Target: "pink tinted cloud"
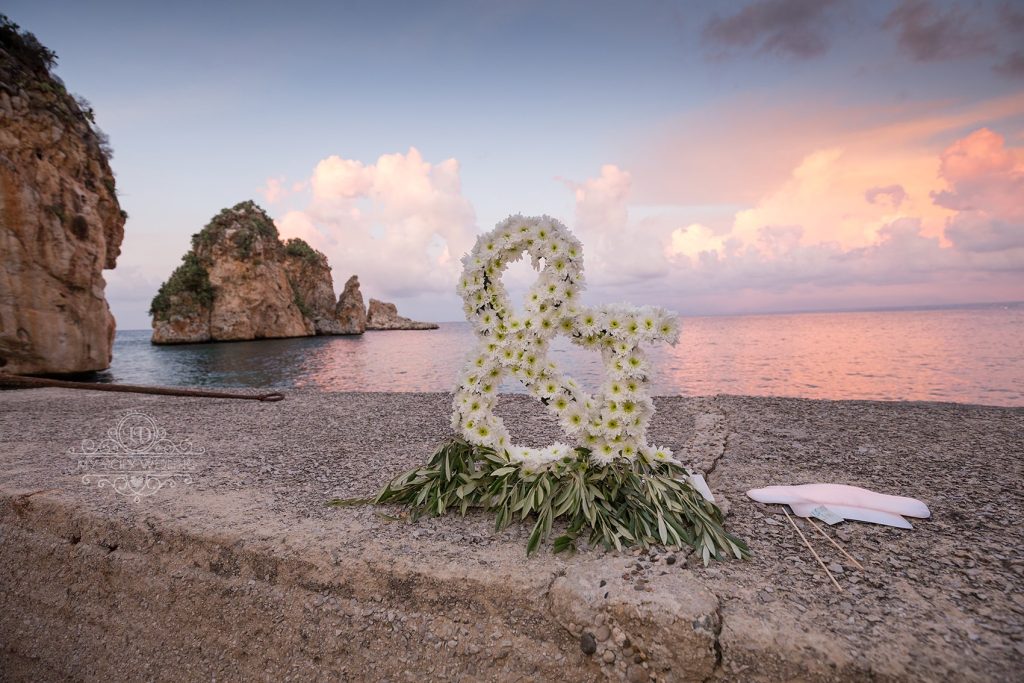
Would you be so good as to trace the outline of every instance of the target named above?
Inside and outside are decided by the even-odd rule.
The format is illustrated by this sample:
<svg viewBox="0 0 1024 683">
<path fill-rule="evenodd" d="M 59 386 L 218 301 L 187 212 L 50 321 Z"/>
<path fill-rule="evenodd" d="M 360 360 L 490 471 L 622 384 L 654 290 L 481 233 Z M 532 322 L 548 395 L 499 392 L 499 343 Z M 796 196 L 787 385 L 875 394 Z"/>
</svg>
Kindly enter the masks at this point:
<svg viewBox="0 0 1024 683">
<path fill-rule="evenodd" d="M 632 191 L 632 175 L 612 163 L 601 166 L 599 175 L 581 182 L 563 181 L 573 191 L 575 199 L 575 229 L 586 248 L 587 273 L 606 283 L 640 281 L 663 275 L 668 268 L 662 253 L 671 226 L 659 224 L 657 218 L 630 222 L 628 206 Z"/>
<path fill-rule="evenodd" d="M 941 147 L 929 150 L 917 141 L 908 149 L 890 146 L 884 149 L 863 137 L 846 137 L 846 147 L 824 148 L 807 154 L 751 207 L 736 212 L 728 230 L 714 230 L 701 224 L 651 215 L 639 222 L 630 219 L 635 177 L 616 166 L 604 166 L 597 177 L 571 185 L 577 200 L 577 228 L 584 238 L 591 281 L 602 287 L 622 285 L 639 293 L 662 290 L 666 304 L 685 308 L 720 299 L 725 291 L 743 299 L 758 291 L 782 298 L 786 293 L 813 288 L 820 297 L 831 290 L 840 301 L 857 289 L 931 292 L 935 301 L 957 301 L 950 289 L 985 299 L 1024 297 L 1024 281 L 1018 275 L 1024 267 L 1024 178 L 1021 149 L 1007 146 L 1002 136 L 981 127 Z M 642 248 L 653 243 L 660 245 L 658 255 Z"/>
<path fill-rule="evenodd" d="M 868 189 L 865 193 L 865 200 L 872 204 L 886 203 L 897 209 L 907 197 L 906 192 L 902 186 L 898 184 L 893 184 L 882 187 L 873 187 Z"/>
<path fill-rule="evenodd" d="M 334 270 L 336 285 L 354 273 L 360 275 L 364 292 L 377 297 L 403 297 L 451 292 L 460 268 L 459 257 L 471 247 L 476 233 L 474 208 L 462 194 L 459 164 L 454 158 L 431 164 L 415 148 L 410 148 L 407 153 L 383 154 L 372 164 L 332 155 L 317 163 L 308 181 L 312 197 L 306 206 L 283 215 L 276 222 L 284 237 L 301 237 L 326 254 Z"/>
<path fill-rule="evenodd" d="M 969 104 L 929 101 L 890 107 L 839 103 L 824 93 L 807 106 L 796 108 L 785 94 L 757 93 L 715 102 L 648 128 L 631 141 L 622 165 L 630 171 L 635 189 L 634 202 L 664 205 L 752 205 L 777 187 L 809 154 L 834 147 L 867 158 L 876 158 L 875 168 L 886 171 L 893 163 L 934 163 L 937 147 L 979 127 L 996 125 L 1024 114 L 1024 92 Z M 884 178 L 861 189 L 903 182 L 895 177 Z M 907 173 L 905 168 L 894 169 L 901 175 Z M 934 180 L 934 166 L 928 172 Z"/>
<path fill-rule="evenodd" d="M 274 204 L 279 202 L 291 193 L 288 188 L 284 177 L 277 177 L 275 178 L 268 178 L 264 186 L 258 190 L 268 204 Z"/>
<path fill-rule="evenodd" d="M 957 211 L 946 224 L 946 236 L 959 247 L 972 251 L 990 252 L 1024 247 L 1024 148 L 1007 147 L 1004 137 L 986 128 L 982 128 L 949 146 L 941 156 L 940 174 L 950 187 L 933 194 L 935 204 Z"/>
</svg>

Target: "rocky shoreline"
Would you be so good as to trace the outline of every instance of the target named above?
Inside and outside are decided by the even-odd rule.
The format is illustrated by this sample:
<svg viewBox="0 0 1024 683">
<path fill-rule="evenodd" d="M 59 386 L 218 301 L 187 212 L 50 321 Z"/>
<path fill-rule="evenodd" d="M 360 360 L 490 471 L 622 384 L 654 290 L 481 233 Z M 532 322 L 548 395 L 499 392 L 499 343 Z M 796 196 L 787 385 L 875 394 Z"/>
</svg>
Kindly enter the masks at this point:
<svg viewBox="0 0 1024 683">
<path fill-rule="evenodd" d="M 0 596 L 0 667 L 13 680 L 48 678 L 181 680 L 203 678 L 451 680 L 926 680 L 1011 681 L 1019 674 L 1024 638 L 1024 540 L 1020 434 L 1024 432 L 1024 409 L 929 403 L 846 402 L 744 397 L 659 398 L 651 437 L 684 453 L 726 503 L 729 527 L 751 543 L 752 560 L 702 565 L 684 552 L 611 553 L 585 548 L 575 555 L 525 554 L 526 524 L 495 534 L 486 514 L 396 522 L 397 509 L 324 507 L 327 498 L 369 496 L 400 471 L 421 463 L 448 433 L 449 394 L 335 394 L 295 391 L 278 404 L 42 389 L 0 392 L 0 535 Z M 807 532 L 825 562 L 838 565 L 842 593 L 829 583 L 778 509 L 757 505 L 742 493 L 755 486 L 818 480 L 844 482 L 924 499 L 934 514 L 909 531 L 849 522 L 831 531 L 867 569 L 850 567 L 827 543 Z M 136 502 L 83 479 L 74 450 L 103 437 L 132 408 L 198 450 L 191 479 Z M 520 441 L 543 443 L 559 434 L 540 406 L 522 396 L 506 396 L 500 408 Z"/>
</svg>

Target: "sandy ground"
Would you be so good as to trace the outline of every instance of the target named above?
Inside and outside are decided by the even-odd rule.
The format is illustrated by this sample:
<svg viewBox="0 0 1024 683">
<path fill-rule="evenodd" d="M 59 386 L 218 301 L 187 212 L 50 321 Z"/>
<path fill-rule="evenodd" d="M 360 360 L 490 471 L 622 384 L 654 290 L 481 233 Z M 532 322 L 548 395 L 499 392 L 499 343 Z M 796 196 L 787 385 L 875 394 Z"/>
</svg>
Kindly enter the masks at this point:
<svg viewBox="0 0 1024 683">
<path fill-rule="evenodd" d="M 421 463 L 448 434 L 449 396 L 442 394 L 336 394 L 297 390 L 277 404 L 41 389 L 0 392 L 0 600 L 0 672 L 13 680 L 37 677 L 97 680 L 110 676 L 164 679 L 243 679 L 249 671 L 275 678 L 335 679 L 592 680 L 597 676 L 631 680 L 1018 680 L 1024 667 L 1024 472 L 1024 409 L 928 403 L 840 402 L 745 397 L 659 398 L 651 435 L 709 473 L 710 488 L 727 501 L 729 528 L 749 542 L 754 559 L 701 566 L 684 552 L 607 553 L 586 547 L 574 555 L 524 557 L 527 525 L 495 533 L 487 515 L 398 522 L 371 507 L 328 508 L 329 498 L 371 495 L 398 472 Z M 777 507 L 761 506 L 742 495 L 749 487 L 815 481 L 845 483 L 923 499 L 934 515 L 908 531 L 848 522 L 830 530 L 867 569 L 860 572 L 805 526 L 806 533 L 845 590 L 833 587 Z M 140 409 L 175 439 L 189 438 L 198 450 L 192 481 L 136 501 L 83 481 L 69 450 L 105 435 L 129 409 Z M 558 429 L 533 400 L 515 395 L 504 399 L 501 412 L 519 440 L 539 445 L 558 438 Z"/>
</svg>

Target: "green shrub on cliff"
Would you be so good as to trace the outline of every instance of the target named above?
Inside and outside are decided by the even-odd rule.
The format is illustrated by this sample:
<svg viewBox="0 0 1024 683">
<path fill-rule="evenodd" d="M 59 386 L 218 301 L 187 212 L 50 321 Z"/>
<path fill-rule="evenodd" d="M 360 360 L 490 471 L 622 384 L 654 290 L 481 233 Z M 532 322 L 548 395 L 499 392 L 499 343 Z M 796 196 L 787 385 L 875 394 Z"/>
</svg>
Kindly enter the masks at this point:
<svg viewBox="0 0 1024 683">
<path fill-rule="evenodd" d="M 309 307 L 300 293 L 294 282 L 289 279 L 289 283 L 293 292 L 293 302 L 303 316 L 309 320 L 314 320 L 314 313 Z"/>
<path fill-rule="evenodd" d="M 113 150 L 108 136 L 97 125 L 95 112 L 87 99 L 69 93 L 61 79 L 52 72 L 58 61 L 57 54 L 41 44 L 31 32 L 25 31 L 0 12 L 0 83 L 12 96 L 23 88 L 31 94 L 29 99 L 64 121 L 80 121 L 85 123 L 89 130 L 84 136 L 87 142 L 96 145 L 107 163 L 113 158 Z M 114 194 L 113 180 L 109 180 L 108 189 Z"/>
<path fill-rule="evenodd" d="M 299 258 L 315 263 L 319 262 L 321 258 L 320 253 L 315 250 L 306 242 L 299 238 L 290 238 L 285 243 L 285 251 L 287 255 Z"/>
<path fill-rule="evenodd" d="M 235 228 L 232 240 L 241 258 L 248 258 L 257 239 L 271 239 L 276 242 L 278 238 L 278 232 L 272 220 L 266 212 L 252 201 L 248 200 L 220 212 L 199 232 L 192 236 L 192 245 L 194 249 L 209 247 L 221 240 L 227 230 Z"/>
<path fill-rule="evenodd" d="M 172 305 L 172 297 L 176 295 L 189 294 L 190 305 L 208 309 L 213 304 L 214 290 L 209 278 L 208 272 L 195 254 L 190 251 L 182 258 L 182 264 L 178 266 L 165 283 L 163 283 L 152 301 L 149 313 L 157 319 L 166 319 L 169 315 Z M 179 305 L 183 304 L 183 297 L 179 296 L 178 301 Z"/>
<path fill-rule="evenodd" d="M 33 33 L 20 30 L 19 25 L 11 21 L 6 15 L 0 14 L 0 47 L 25 64 L 29 65 L 38 72 L 48 74 L 58 61 L 56 53 L 42 45 Z"/>
</svg>

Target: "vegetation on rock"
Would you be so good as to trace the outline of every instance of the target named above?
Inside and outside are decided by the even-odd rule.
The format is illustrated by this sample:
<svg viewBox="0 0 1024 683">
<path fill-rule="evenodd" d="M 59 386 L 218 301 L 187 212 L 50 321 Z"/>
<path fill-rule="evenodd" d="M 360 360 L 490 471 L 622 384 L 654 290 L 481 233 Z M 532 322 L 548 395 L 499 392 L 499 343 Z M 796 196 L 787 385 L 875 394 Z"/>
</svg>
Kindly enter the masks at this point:
<svg viewBox="0 0 1024 683">
<path fill-rule="evenodd" d="M 299 310 L 303 317 L 311 321 L 315 319 L 315 314 L 306 303 L 300 292 L 298 287 L 293 280 L 289 279 L 289 285 L 291 286 L 293 293 L 293 302 Z"/>
<path fill-rule="evenodd" d="M 322 254 L 314 249 L 306 242 L 300 238 L 290 238 L 285 243 L 285 252 L 287 255 L 303 259 L 317 264 L 322 258 Z"/>
<path fill-rule="evenodd" d="M 0 59 L 5 77 L 0 84 L 12 97 L 18 94 L 19 88 L 34 92 L 45 99 L 50 112 L 60 119 L 81 121 L 86 123 L 91 134 L 86 137 L 87 143 L 97 146 L 106 162 L 113 158 L 113 152 L 108 135 L 97 126 L 92 105 L 83 97 L 69 94 L 63 81 L 52 72 L 58 61 L 57 54 L 40 43 L 34 34 L 24 30 L 5 15 L 0 13 Z"/>
<path fill-rule="evenodd" d="M 56 53 L 42 45 L 32 32 L 22 31 L 18 25 L 10 20 L 6 15 L 0 14 L 0 45 L 15 59 L 37 73 L 41 72 L 48 75 L 50 70 L 56 65 L 58 59 Z"/>
<path fill-rule="evenodd" d="M 209 308 L 213 303 L 214 289 L 210 281 L 208 272 L 197 256 L 191 251 L 183 255 L 182 262 L 159 289 L 150 306 L 150 314 L 157 319 L 166 320 L 173 306 L 178 308 L 185 303 L 184 299 L 189 299 L 193 307 Z M 177 295 L 177 301 L 171 300 Z"/>
<path fill-rule="evenodd" d="M 193 249 L 209 247 L 221 240 L 225 233 L 231 229 L 235 231 L 231 238 L 238 251 L 239 257 L 245 259 L 251 256 L 253 246 L 257 240 L 268 239 L 278 242 L 278 232 L 270 216 L 260 207 L 251 200 L 247 200 L 219 213 L 199 232 L 193 235 L 191 241 Z"/>
</svg>

